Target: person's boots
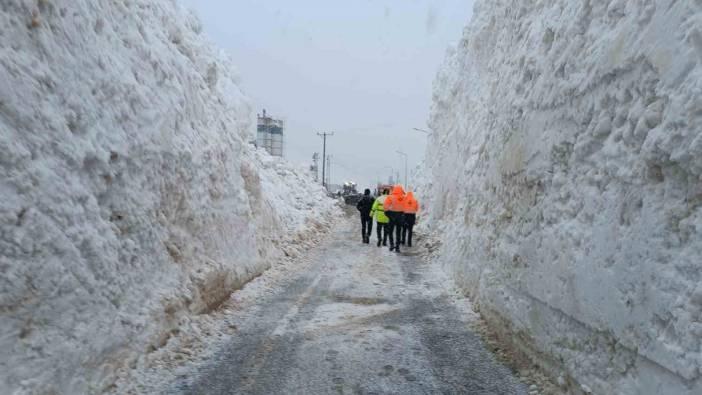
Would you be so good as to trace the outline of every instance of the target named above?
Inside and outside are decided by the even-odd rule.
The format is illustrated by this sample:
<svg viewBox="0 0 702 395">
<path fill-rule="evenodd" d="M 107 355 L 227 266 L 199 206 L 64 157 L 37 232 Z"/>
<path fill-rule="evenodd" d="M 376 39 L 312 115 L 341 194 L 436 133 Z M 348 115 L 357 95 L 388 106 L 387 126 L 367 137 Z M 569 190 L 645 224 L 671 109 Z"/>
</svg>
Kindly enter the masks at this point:
<svg viewBox="0 0 702 395">
<path fill-rule="evenodd" d="M 378 247 L 380 247 L 382 242 L 381 239 L 378 239 L 377 244 Z"/>
</svg>

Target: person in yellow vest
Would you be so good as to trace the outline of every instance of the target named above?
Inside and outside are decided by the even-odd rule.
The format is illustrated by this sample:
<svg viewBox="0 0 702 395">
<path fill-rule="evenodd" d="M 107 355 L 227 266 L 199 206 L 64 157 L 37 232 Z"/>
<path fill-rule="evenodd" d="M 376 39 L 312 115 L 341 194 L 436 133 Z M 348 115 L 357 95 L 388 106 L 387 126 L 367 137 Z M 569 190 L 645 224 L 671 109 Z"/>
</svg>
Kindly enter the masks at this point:
<svg viewBox="0 0 702 395">
<path fill-rule="evenodd" d="M 382 242 L 382 246 L 387 246 L 387 242 L 388 234 L 387 227 L 389 219 L 385 214 L 384 207 L 384 202 L 387 197 L 389 193 L 389 190 L 384 190 L 382 195 L 377 198 L 376 199 L 371 209 L 371 217 L 375 218 L 377 223 L 376 229 L 377 231 L 377 246 L 380 247 Z"/>
<path fill-rule="evenodd" d="M 402 227 L 404 212 L 404 201 L 405 195 L 402 186 L 398 184 L 394 186 L 392 193 L 385 199 L 383 207 L 386 215 L 389 219 L 388 229 L 390 241 L 390 251 L 400 252 L 400 246 Z M 395 233 L 395 237 L 393 237 L 393 233 Z"/>
<path fill-rule="evenodd" d="M 404 206 L 403 210 L 404 214 L 404 218 L 402 231 L 401 244 L 404 245 L 406 244 L 408 247 L 412 247 L 413 226 L 415 225 L 416 219 L 416 215 L 419 210 L 419 203 L 415 198 L 413 192 L 409 191 L 407 194 L 404 201 Z"/>
</svg>

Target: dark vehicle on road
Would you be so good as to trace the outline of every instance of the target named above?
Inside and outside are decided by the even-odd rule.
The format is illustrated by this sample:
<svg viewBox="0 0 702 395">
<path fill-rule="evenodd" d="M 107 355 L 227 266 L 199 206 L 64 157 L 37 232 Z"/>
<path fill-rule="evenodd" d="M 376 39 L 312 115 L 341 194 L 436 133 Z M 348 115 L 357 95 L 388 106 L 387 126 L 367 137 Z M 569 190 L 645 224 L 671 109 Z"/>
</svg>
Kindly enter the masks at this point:
<svg viewBox="0 0 702 395">
<path fill-rule="evenodd" d="M 344 183 L 342 189 L 342 196 L 346 204 L 352 205 L 356 205 L 362 196 L 356 189 L 356 183 L 350 181 Z"/>
</svg>

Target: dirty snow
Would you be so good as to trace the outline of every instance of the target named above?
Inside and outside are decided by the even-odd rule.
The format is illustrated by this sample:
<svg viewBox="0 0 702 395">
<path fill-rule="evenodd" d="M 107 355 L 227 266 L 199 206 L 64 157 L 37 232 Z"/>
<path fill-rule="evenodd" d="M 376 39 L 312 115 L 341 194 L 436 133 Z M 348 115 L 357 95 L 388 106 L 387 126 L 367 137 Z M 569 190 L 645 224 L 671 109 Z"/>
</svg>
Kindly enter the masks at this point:
<svg viewBox="0 0 702 395">
<path fill-rule="evenodd" d="M 340 216 L 327 237 L 286 265 L 267 272 L 234 294 L 221 313 L 226 322 L 217 333 L 201 355 L 174 369 L 163 364 L 125 381 L 119 392 L 186 394 L 231 393 L 261 394 L 282 393 L 318 394 L 323 393 L 400 393 L 404 394 L 488 392 L 492 393 L 527 394 L 526 386 L 493 356 L 480 338 L 471 329 L 478 319 L 467 300 L 446 293 L 447 276 L 424 260 L 423 238 L 419 235 L 416 246 L 399 255 L 373 245 L 362 244 L 358 238 L 358 220 L 354 209 L 349 209 L 350 215 Z"/>
<path fill-rule="evenodd" d="M 279 159 L 272 158 L 249 145 L 252 111 L 229 60 L 204 39 L 199 21 L 173 1 L 66 1 L 6 0 L 0 12 L 0 236 L 0 393 L 98 393 L 112 386 L 118 370 L 146 363 L 148 355 L 161 347 L 228 298 L 229 294 L 276 262 L 294 254 L 327 225 L 318 221 L 336 206 L 306 175 Z"/>
<path fill-rule="evenodd" d="M 430 222 L 442 237 L 439 261 L 472 298 L 493 327 L 508 325 L 501 335 L 523 349 L 563 384 L 584 392 L 642 394 L 702 394 L 702 266 L 702 4 L 698 1 L 649 0 L 635 1 L 481 1 L 477 2 L 473 19 L 457 46 L 451 49 L 436 80 L 431 128 L 435 131 L 428 144 L 425 185 L 420 190 Z"/>
<path fill-rule="evenodd" d="M 232 293 L 217 310 L 207 314 L 185 316 L 178 332 L 168 339 L 164 346 L 135 360 L 131 364 L 122 366 L 116 372 L 117 379 L 114 386 L 106 392 L 112 394 L 169 392 L 165 390 L 173 381 L 186 379 L 194 374 L 197 367 L 213 359 L 220 348 L 240 332 L 241 321 L 256 321 L 261 307 L 261 301 L 273 294 L 289 283 L 290 278 L 310 267 L 312 263 L 310 253 L 322 243 L 327 242 L 332 223 L 326 222 L 299 234 L 297 243 L 284 245 L 285 254 L 275 261 L 270 268 L 247 283 L 240 289 Z"/>
</svg>

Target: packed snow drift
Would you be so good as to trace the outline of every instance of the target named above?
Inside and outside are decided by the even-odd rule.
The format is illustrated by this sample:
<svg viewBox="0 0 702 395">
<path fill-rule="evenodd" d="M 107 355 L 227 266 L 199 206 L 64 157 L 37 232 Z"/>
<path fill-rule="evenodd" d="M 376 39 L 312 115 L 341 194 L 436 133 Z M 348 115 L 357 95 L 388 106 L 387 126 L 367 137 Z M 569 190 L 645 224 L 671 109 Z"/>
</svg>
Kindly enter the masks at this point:
<svg viewBox="0 0 702 395">
<path fill-rule="evenodd" d="M 281 160 L 272 158 L 248 144 L 252 110 L 227 59 L 205 41 L 197 18 L 182 9 L 174 0 L 88 1 L 5 0 L 0 10 L 0 393 L 77 393 L 100 392 L 112 385 L 114 370 L 165 344 L 177 332 L 184 317 L 210 312 L 246 281 L 259 274 L 284 253 L 284 247 L 322 226 L 318 221 L 335 205 L 308 177 Z"/>
<path fill-rule="evenodd" d="M 428 215 L 442 237 L 441 261 L 497 328 L 508 327 L 502 334 L 573 390 L 598 393 L 657 394 L 702 394 L 702 47 L 702 1 L 647 0 L 557 1 L 480 0 L 461 41 L 450 51 L 436 80 L 431 126 L 435 133 L 428 145 L 425 185 L 421 188 Z"/>
</svg>

